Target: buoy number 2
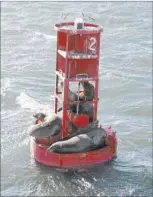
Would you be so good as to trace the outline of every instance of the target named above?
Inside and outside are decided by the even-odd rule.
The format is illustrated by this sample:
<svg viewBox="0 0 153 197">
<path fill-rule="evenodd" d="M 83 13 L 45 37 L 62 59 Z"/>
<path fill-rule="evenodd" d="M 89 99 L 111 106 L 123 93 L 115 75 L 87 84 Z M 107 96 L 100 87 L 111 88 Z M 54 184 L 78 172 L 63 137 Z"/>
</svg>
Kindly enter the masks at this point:
<svg viewBox="0 0 153 197">
<path fill-rule="evenodd" d="M 88 49 L 92 51 L 92 52 L 96 52 L 96 38 L 95 37 L 91 37 L 88 42 Z"/>
</svg>

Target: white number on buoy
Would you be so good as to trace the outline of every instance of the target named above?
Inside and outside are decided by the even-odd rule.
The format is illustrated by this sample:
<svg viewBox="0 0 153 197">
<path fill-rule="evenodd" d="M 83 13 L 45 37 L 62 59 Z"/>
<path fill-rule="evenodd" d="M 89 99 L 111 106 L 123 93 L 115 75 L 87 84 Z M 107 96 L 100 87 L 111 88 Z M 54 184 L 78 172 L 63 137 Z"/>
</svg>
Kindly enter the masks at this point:
<svg viewBox="0 0 153 197">
<path fill-rule="evenodd" d="M 95 37 L 91 37 L 89 40 L 89 42 L 88 49 L 92 51 L 93 52 L 97 51 L 96 50 L 96 38 Z"/>
</svg>

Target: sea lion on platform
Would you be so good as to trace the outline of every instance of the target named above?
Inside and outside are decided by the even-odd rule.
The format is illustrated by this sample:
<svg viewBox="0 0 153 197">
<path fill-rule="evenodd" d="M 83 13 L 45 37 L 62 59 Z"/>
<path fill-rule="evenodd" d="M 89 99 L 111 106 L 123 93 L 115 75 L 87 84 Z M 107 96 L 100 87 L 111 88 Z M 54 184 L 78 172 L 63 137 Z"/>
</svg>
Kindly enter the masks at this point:
<svg viewBox="0 0 153 197">
<path fill-rule="evenodd" d="M 94 113 L 94 109 L 93 104 L 89 104 L 84 102 L 81 102 L 79 106 L 79 113 L 85 114 L 89 116 L 90 118 L 90 122 L 94 121 L 93 120 Z"/>
<path fill-rule="evenodd" d="M 70 90 L 69 89 L 68 96 L 68 101 L 77 101 L 77 94 L 73 92 Z M 77 104 L 71 104 L 69 105 L 68 105 L 67 109 L 72 112 L 75 113 L 76 113 L 77 110 L 75 109 L 77 108 L 76 105 Z M 58 110 L 58 112 L 62 111 L 63 108 L 61 106 Z"/>
<path fill-rule="evenodd" d="M 90 122 L 93 122 L 94 109 L 93 104 L 89 104 L 84 102 L 81 102 L 79 105 L 78 110 L 78 114 L 84 114 L 89 116 L 90 118 Z M 70 104 L 68 108 L 69 112 L 76 113 L 77 113 L 77 105 L 75 104 L 71 105 Z M 62 107 L 58 109 L 58 112 L 62 111 Z"/>
<path fill-rule="evenodd" d="M 86 100 L 91 101 L 94 99 L 94 86 L 90 83 L 87 81 L 82 81 L 80 82 L 83 87 L 84 91 L 84 95 L 86 98 Z"/>
<path fill-rule="evenodd" d="M 37 120 L 38 125 L 40 123 L 42 123 L 46 121 L 45 117 L 46 119 L 46 114 L 42 113 L 37 113 L 32 116 L 35 117 Z"/>
<path fill-rule="evenodd" d="M 76 93 L 70 90 L 69 89 L 68 96 L 68 100 L 71 101 L 82 101 L 78 106 L 78 113 L 81 114 L 85 114 L 89 116 L 90 118 L 90 122 L 94 121 L 93 120 L 93 116 L 94 110 L 93 104 L 89 104 L 85 102 L 87 100 L 85 100 L 80 96 L 82 93 L 79 94 L 79 98 L 78 95 Z M 70 104 L 72 105 L 68 105 L 68 110 L 73 113 L 77 113 L 77 105 L 75 104 Z M 60 85 L 62 92 L 63 94 L 63 83 L 62 81 Z M 58 109 L 58 112 L 62 111 L 62 107 Z M 86 99 L 89 100 L 91 99 Z"/>
<path fill-rule="evenodd" d="M 72 123 L 73 122 L 69 123 L 72 125 L 72 130 L 69 136 L 72 137 L 76 136 L 77 135 L 84 134 L 91 131 L 96 128 L 98 128 L 99 124 L 99 121 L 94 122 L 90 123 L 86 126 L 82 127 L 79 128 Z"/>
<path fill-rule="evenodd" d="M 82 135 L 76 136 L 65 141 L 59 141 L 54 143 L 47 149 L 49 152 L 64 153 L 74 153 L 79 152 L 88 151 L 92 145 L 92 141 L 91 140 L 87 135 L 83 134 Z"/>
<path fill-rule="evenodd" d="M 28 130 L 28 134 L 31 136 L 35 137 L 37 139 L 44 138 L 57 135 L 61 132 L 61 118 L 56 114 L 51 114 L 50 116 L 46 116 L 46 117 L 45 121 L 43 121 L 35 125 L 30 126 Z M 37 117 L 35 118 L 42 117 L 38 119 L 40 119 L 45 116 L 41 114 L 37 114 L 33 116 Z"/>
<path fill-rule="evenodd" d="M 54 143 L 47 149 L 49 152 L 64 153 L 74 153 L 85 152 L 93 150 L 98 148 L 104 145 L 105 143 L 106 131 L 102 128 L 96 128 L 91 131 L 85 134 L 81 134 L 64 141 L 59 141 Z"/>
</svg>

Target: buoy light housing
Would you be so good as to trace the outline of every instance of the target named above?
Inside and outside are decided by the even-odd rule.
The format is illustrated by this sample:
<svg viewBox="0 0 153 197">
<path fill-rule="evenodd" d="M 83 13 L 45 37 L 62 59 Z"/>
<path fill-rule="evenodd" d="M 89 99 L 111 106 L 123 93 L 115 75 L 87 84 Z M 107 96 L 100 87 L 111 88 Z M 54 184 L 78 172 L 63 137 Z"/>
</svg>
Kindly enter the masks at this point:
<svg viewBox="0 0 153 197">
<path fill-rule="evenodd" d="M 82 18 L 76 18 L 74 22 L 75 29 L 84 29 L 84 22 Z"/>
</svg>

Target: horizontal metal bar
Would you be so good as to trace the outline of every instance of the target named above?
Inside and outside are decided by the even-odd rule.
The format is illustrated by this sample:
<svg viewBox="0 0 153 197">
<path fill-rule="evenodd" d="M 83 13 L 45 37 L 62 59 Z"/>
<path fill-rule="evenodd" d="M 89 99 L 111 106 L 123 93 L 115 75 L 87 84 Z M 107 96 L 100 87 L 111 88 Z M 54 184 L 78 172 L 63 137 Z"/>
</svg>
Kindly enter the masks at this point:
<svg viewBox="0 0 153 197">
<path fill-rule="evenodd" d="M 55 94 L 62 94 L 62 92 L 58 92 Z"/>
<path fill-rule="evenodd" d="M 75 81 L 96 81 L 100 78 L 97 77 L 93 77 L 83 78 L 78 78 L 74 77 L 70 78 L 63 77 L 59 71 L 54 71 L 56 72 L 56 76 L 57 74 L 64 82 L 65 78 L 68 82 Z"/>
<path fill-rule="evenodd" d="M 83 101 L 68 101 L 70 102 L 65 102 L 65 104 L 79 104 Z M 98 102 L 99 100 L 98 98 L 97 100 L 90 101 L 86 101 L 83 103 L 93 104 Z"/>
<path fill-rule="evenodd" d="M 62 57 L 66 58 L 67 57 L 69 59 L 94 59 L 98 58 L 98 55 L 97 54 L 93 54 L 79 53 L 75 53 L 67 52 L 63 50 L 58 50 L 58 52 Z"/>
<path fill-rule="evenodd" d="M 96 77 L 90 78 L 92 77 L 88 78 L 79 78 L 81 79 L 76 78 L 72 77 L 74 78 L 70 78 L 66 80 L 71 81 L 96 81 L 100 78 Z"/>
</svg>

